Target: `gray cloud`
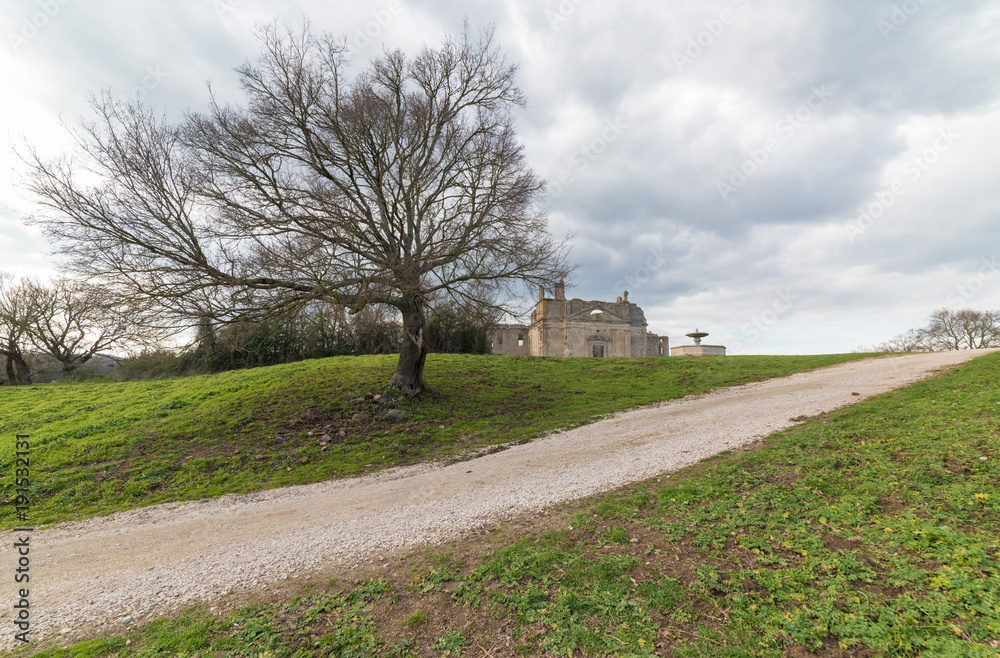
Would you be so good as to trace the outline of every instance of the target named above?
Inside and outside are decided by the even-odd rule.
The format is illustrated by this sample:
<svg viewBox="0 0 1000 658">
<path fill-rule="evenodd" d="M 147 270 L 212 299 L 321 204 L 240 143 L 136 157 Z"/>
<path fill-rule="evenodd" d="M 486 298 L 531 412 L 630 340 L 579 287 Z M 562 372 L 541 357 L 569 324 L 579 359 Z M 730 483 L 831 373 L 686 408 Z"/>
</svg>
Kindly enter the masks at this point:
<svg viewBox="0 0 1000 658">
<path fill-rule="evenodd" d="M 4 127 L 48 144 L 59 113 L 71 120 L 85 111 L 87 93 L 105 88 L 132 94 L 154 71 L 164 78 L 145 93 L 171 116 L 205 107 L 208 78 L 223 99 L 239 99 L 231 68 L 256 53 L 251 27 L 260 21 L 310 19 L 315 27 L 351 37 L 370 29 L 370 42 L 353 53 L 359 62 L 378 53 L 382 44 L 412 50 L 459 30 L 466 17 L 473 28 L 494 23 L 503 46 L 520 67 L 520 82 L 530 101 L 520 127 L 534 168 L 552 184 L 546 206 L 556 233 L 574 231 L 574 256 L 580 263 L 573 295 L 612 298 L 628 285 L 656 331 L 682 334 L 697 325 L 722 339 L 743 342 L 747 351 L 836 351 L 880 340 L 909 327 L 946 302 L 951 291 L 974 274 L 1000 241 L 994 155 L 1000 147 L 999 3 L 995 1 L 731 0 L 656 2 L 649 0 L 511 0 L 505 3 L 449 0 L 400 0 L 402 9 L 388 17 L 388 0 L 355 3 L 296 0 L 277 8 L 260 0 L 184 0 L 169 4 L 138 4 L 117 0 L 70 1 L 16 56 L 9 48 L 0 57 L 15 103 L 39 110 L 0 109 Z M 0 213 L 0 260 L 7 262 L 30 244 L 41 254 L 45 245 L 16 226 L 16 213 Z M 915 178 L 904 169 L 932 147 L 936 130 L 959 125 L 962 137 Z M 857 235 L 849 230 L 896 180 L 906 188 Z M 748 331 L 788 288 L 797 300 L 751 341 Z M 979 307 L 1000 306 L 999 276 L 965 302 Z M 0 26 L 9 35 L 33 6 L 26 2 L 23 14 L 13 11 Z M 19 207 L 9 186 L 0 188 L 7 206 Z"/>
</svg>

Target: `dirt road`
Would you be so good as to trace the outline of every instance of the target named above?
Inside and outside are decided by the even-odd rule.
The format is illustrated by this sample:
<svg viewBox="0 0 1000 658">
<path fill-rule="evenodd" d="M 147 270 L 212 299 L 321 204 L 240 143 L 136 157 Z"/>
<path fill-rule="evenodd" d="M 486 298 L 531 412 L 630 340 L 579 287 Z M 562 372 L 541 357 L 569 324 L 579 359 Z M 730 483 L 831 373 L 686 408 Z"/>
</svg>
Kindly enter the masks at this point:
<svg viewBox="0 0 1000 658">
<path fill-rule="evenodd" d="M 820 414 L 911 383 L 985 353 L 967 351 L 864 360 L 626 412 L 606 420 L 480 458 L 446 466 L 423 465 L 348 481 L 335 481 L 207 501 L 164 505 L 37 531 L 32 536 L 31 586 L 32 634 L 35 640 L 58 633 L 69 639 L 95 624 L 120 631 L 123 623 L 137 623 L 177 605 L 222 597 L 244 589 L 271 587 L 284 579 L 301 577 L 331 562 L 378 560 L 379 554 L 403 547 L 437 542 L 516 514 L 603 491 L 680 468 L 727 449 L 741 447 L 795 423 L 796 418 Z M 14 535 L 6 532 L 0 552 L 0 576 L 13 596 Z M 10 626 L 0 637 L 0 649 L 14 645 Z"/>
</svg>

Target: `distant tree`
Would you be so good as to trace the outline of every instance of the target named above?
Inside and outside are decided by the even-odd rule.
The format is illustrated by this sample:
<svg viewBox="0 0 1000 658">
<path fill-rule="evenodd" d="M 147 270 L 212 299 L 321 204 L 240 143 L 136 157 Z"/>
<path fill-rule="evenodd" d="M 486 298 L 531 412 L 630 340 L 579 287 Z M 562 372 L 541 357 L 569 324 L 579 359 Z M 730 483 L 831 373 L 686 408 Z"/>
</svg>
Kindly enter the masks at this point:
<svg viewBox="0 0 1000 658">
<path fill-rule="evenodd" d="M 287 308 L 280 314 L 273 313 L 261 318 L 230 323 L 215 328 L 203 322 L 199 330 L 199 338 L 182 356 L 187 362 L 187 370 L 194 372 L 215 371 L 280 364 L 306 359 L 355 354 L 385 354 L 399 352 L 402 330 L 398 318 L 385 306 L 370 306 L 351 316 L 344 308 L 317 302 L 295 308 Z"/>
<path fill-rule="evenodd" d="M 460 304 L 447 299 L 437 301 L 431 305 L 427 329 L 428 343 L 430 352 L 449 353 L 491 353 L 491 334 L 499 319 L 499 315 L 492 304 Z M 489 295 L 484 291 L 483 296 Z"/>
<path fill-rule="evenodd" d="M 147 349 L 156 347 L 166 334 L 165 330 L 156 327 L 147 310 L 133 304 L 120 302 L 101 288 L 63 278 L 47 284 L 27 277 L 15 282 L 12 276 L 0 277 L 0 354 L 6 357 L 7 380 L 14 384 L 29 384 L 33 374 L 30 362 L 41 357 L 50 358 L 59 363 L 63 374 L 74 371 L 98 354 L 113 350 Z"/>
<path fill-rule="evenodd" d="M 866 351 L 892 352 L 943 351 L 1000 347 L 1000 311 L 979 311 L 967 309 L 955 310 L 941 309 L 933 312 L 927 326 L 911 330 L 885 342 L 871 347 Z"/>
<path fill-rule="evenodd" d="M 60 277 L 48 285 L 28 279 L 24 283 L 22 300 L 28 310 L 27 338 L 34 349 L 58 361 L 64 374 L 74 371 L 98 354 L 107 354 L 111 351 L 126 352 L 139 349 L 155 349 L 169 332 L 157 325 L 148 304 L 138 304 L 131 300 L 121 301 L 104 288 Z"/>
<path fill-rule="evenodd" d="M 941 309 L 932 314 L 929 325 L 923 330 L 926 342 L 936 351 L 941 351 L 1000 347 L 1000 311 L 979 311 L 964 309 L 956 311 Z"/>
<path fill-rule="evenodd" d="M 403 341 L 404 331 L 396 313 L 390 307 L 373 305 L 368 307 L 351 317 L 348 323 L 351 349 L 353 354 L 388 354 L 400 351 Z"/>
<path fill-rule="evenodd" d="M 503 310 L 515 303 L 522 285 L 550 284 L 567 274 L 564 243 L 549 237 L 545 216 L 534 209 L 543 185 L 527 165 L 512 116 L 526 101 L 514 81 L 516 70 L 496 47 L 490 30 L 474 42 L 467 33 L 409 57 L 398 51 L 383 54 L 360 73 L 349 75 L 343 40 L 271 27 L 261 30 L 262 57 L 236 69 L 247 102 L 242 108 L 213 105 L 207 115 L 192 114 L 180 126 L 166 125 L 144 105 L 119 102 L 106 95 L 92 102 L 98 121 L 75 132 L 86 177 L 71 160 L 50 161 L 29 149 L 30 189 L 46 211 L 34 219 L 46 229 L 74 270 L 116 287 L 126 298 L 156 298 L 176 316 L 230 322 L 279 308 L 320 301 L 358 314 L 373 305 L 395 308 L 402 320 L 403 336 L 396 370 L 388 384 L 413 395 L 422 391 L 427 344 L 425 309 L 435 295 L 478 303 L 482 285 L 504 293 Z"/>
<path fill-rule="evenodd" d="M 920 352 L 933 351 L 931 347 L 925 342 L 922 330 L 918 329 L 912 329 L 889 340 L 865 348 L 861 348 L 861 351 L 881 352 Z"/>
<path fill-rule="evenodd" d="M 31 369 L 27 361 L 27 333 L 30 322 L 26 305 L 21 302 L 25 295 L 25 282 L 16 282 L 12 275 L 0 272 L 0 355 L 4 363 L 4 382 L 13 385 L 25 385 L 31 383 Z"/>
</svg>

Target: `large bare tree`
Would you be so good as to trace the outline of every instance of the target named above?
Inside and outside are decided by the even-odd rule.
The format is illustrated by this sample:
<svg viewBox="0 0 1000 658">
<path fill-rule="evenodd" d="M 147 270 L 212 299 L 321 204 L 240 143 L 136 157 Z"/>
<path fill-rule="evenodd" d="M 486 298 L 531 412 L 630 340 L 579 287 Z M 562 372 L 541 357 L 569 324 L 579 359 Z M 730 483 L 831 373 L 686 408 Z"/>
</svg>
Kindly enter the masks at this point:
<svg viewBox="0 0 1000 658">
<path fill-rule="evenodd" d="M 47 210 L 36 216 L 69 259 L 72 268 L 118 287 L 126 295 L 155 296 L 179 315 L 229 320 L 239 315 L 322 300 L 358 312 L 372 304 L 394 306 L 402 316 L 404 337 L 397 368 L 388 385 L 415 395 L 424 389 L 425 310 L 428 299 L 443 294 L 457 300 L 481 303 L 479 292 L 488 287 L 505 308 L 525 285 L 550 284 L 567 273 L 564 242 L 552 239 L 534 201 L 544 186 L 527 165 L 512 116 L 526 102 L 515 84 L 516 67 L 508 63 L 488 30 L 475 39 L 467 33 L 409 57 L 398 51 L 383 54 L 358 74 L 349 74 L 343 40 L 271 26 L 261 29 L 262 57 L 236 70 L 247 100 L 243 106 L 224 106 L 213 99 L 209 113 L 189 115 L 181 125 L 166 125 L 149 108 L 103 96 L 94 100 L 97 121 L 76 131 L 81 163 L 45 160 L 32 150 L 27 157 L 33 173 L 28 186 Z"/>
<path fill-rule="evenodd" d="M 940 309 L 932 313 L 928 326 L 921 330 L 925 342 L 935 351 L 943 351 L 1000 347 L 1000 312 L 991 310 L 981 311 L 970 309 L 951 310 L 947 309 Z"/>
</svg>

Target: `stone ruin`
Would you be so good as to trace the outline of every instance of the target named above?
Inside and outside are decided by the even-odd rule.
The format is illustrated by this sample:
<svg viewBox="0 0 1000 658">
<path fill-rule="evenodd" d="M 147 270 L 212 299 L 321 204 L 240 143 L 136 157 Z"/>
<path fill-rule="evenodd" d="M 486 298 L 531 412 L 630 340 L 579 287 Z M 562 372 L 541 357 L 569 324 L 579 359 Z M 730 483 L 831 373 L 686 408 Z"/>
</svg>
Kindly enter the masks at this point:
<svg viewBox="0 0 1000 658">
<path fill-rule="evenodd" d="M 493 354 L 508 355 L 611 358 L 616 357 L 664 357 L 669 355 L 669 342 L 667 337 L 662 337 L 647 331 L 647 325 L 642 309 L 629 301 L 627 290 L 616 302 L 590 301 L 579 299 L 565 299 L 565 283 L 561 280 L 555 287 L 554 298 L 545 297 L 543 286 L 539 288 L 539 298 L 528 325 L 512 324 L 499 325 L 495 331 L 492 347 Z"/>
</svg>

